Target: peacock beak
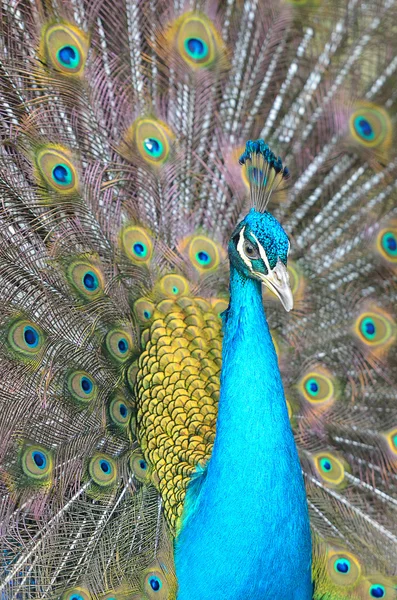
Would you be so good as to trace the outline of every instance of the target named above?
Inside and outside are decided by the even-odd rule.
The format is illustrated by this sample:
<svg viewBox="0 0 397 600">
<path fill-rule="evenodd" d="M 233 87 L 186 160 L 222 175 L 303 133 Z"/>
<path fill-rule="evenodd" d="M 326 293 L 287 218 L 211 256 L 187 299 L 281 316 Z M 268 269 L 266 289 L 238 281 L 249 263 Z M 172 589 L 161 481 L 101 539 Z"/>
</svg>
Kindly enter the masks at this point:
<svg viewBox="0 0 397 600">
<path fill-rule="evenodd" d="M 270 271 L 267 275 L 257 273 L 264 284 L 264 285 L 277 295 L 286 311 L 289 312 L 293 307 L 293 297 L 289 282 L 289 275 L 286 267 L 279 258 L 274 269 Z"/>
</svg>

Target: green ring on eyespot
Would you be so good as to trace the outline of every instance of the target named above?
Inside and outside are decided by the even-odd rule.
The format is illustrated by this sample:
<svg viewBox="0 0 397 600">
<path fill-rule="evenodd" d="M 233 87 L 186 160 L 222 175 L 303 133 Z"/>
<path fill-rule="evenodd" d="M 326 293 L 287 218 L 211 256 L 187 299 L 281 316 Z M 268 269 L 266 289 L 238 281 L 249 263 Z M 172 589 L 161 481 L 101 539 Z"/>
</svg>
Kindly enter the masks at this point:
<svg viewBox="0 0 397 600">
<path fill-rule="evenodd" d="M 318 383 L 315 378 L 310 378 L 305 384 L 305 388 L 308 394 L 313 397 L 318 396 L 320 388 L 320 387 Z"/>
<path fill-rule="evenodd" d="M 146 257 L 148 253 L 148 249 L 145 243 L 141 242 L 135 242 L 133 245 L 132 250 L 135 255 L 139 258 L 144 258 Z"/>
<path fill-rule="evenodd" d="M 376 598 L 384 598 L 386 594 L 386 590 L 384 586 L 380 584 L 372 584 L 369 591 L 371 597 Z"/>
<path fill-rule="evenodd" d="M 164 147 L 162 142 L 157 138 L 151 137 L 143 140 L 143 146 L 144 150 L 150 157 L 154 158 L 158 158 L 162 155 L 164 151 Z"/>
<path fill-rule="evenodd" d="M 212 260 L 209 254 L 205 251 L 201 251 L 203 250 L 196 252 L 195 257 L 197 261 L 200 265 L 208 265 L 210 264 Z"/>
<path fill-rule="evenodd" d="M 200 38 L 196 37 L 189 37 L 184 40 L 184 48 L 187 54 L 194 60 L 199 61 L 204 59 L 208 56 L 209 52 L 209 48 L 205 41 Z"/>
<path fill-rule="evenodd" d="M 93 292 L 97 290 L 99 286 L 99 283 L 98 278 L 94 272 L 92 271 L 88 271 L 83 275 L 82 279 L 82 283 L 88 292 Z"/>
<path fill-rule="evenodd" d="M 324 471 L 328 473 L 331 471 L 332 471 L 332 465 L 331 461 L 327 458 L 322 458 L 320 461 L 320 466 L 322 469 Z"/>
<path fill-rule="evenodd" d="M 359 115 L 354 118 L 354 127 L 357 134 L 362 138 L 367 141 L 373 141 L 375 137 L 375 132 L 372 127 L 367 118 Z"/>
<path fill-rule="evenodd" d="M 71 184 L 73 180 L 72 172 L 68 165 L 64 163 L 59 163 L 53 167 L 52 172 L 52 177 L 54 181 L 57 185 L 66 186 Z"/>
<path fill-rule="evenodd" d="M 362 334 L 365 338 L 369 340 L 373 340 L 375 338 L 376 334 L 376 326 L 372 318 L 368 317 L 366 317 L 361 321 L 360 326 L 360 330 Z"/>
<path fill-rule="evenodd" d="M 337 560 L 336 560 L 334 564 L 334 570 L 338 573 L 343 575 L 347 575 L 350 571 L 351 569 L 351 565 L 350 561 L 346 558 L 341 558 Z"/>
<path fill-rule="evenodd" d="M 80 53 L 76 46 L 71 44 L 67 44 L 58 49 L 57 54 L 56 52 L 56 57 L 59 63 L 64 67 L 71 70 L 75 69 L 79 66 L 80 60 Z"/>
<path fill-rule="evenodd" d="M 381 242 L 382 246 L 382 247 L 386 253 L 387 254 L 392 257 L 397 257 L 397 239 L 394 233 L 392 232 L 387 232 L 383 234 Z"/>
</svg>

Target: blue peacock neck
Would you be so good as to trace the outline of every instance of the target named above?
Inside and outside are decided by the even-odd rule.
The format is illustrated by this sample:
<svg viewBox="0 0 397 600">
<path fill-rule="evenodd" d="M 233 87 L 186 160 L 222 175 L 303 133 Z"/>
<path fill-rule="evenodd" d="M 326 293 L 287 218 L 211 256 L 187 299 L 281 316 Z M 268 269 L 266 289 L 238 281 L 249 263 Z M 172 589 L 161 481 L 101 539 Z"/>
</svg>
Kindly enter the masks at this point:
<svg viewBox="0 0 397 600">
<path fill-rule="evenodd" d="M 183 525 L 176 542 L 176 568 L 179 585 L 178 600 L 233 600 L 278 598 L 282 600 L 307 600 L 311 598 L 311 547 L 307 507 L 300 465 L 289 421 L 277 358 L 263 309 L 260 281 L 243 277 L 232 266 L 230 284 L 231 301 L 224 318 L 223 361 L 216 439 L 211 459 L 205 472 L 188 490 Z"/>
</svg>

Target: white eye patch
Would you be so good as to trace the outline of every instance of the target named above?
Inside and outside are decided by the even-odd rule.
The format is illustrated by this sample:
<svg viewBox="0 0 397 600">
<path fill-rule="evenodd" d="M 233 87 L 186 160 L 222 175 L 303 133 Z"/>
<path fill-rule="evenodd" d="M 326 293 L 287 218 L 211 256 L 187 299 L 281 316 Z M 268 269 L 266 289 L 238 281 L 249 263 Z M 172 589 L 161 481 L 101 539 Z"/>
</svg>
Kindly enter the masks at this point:
<svg viewBox="0 0 397 600">
<path fill-rule="evenodd" d="M 239 235 L 239 240 L 237 246 L 237 250 L 240 256 L 244 262 L 251 272 L 255 272 L 253 270 L 252 263 L 249 257 L 245 254 L 244 249 L 244 245 L 245 239 L 244 235 L 245 229 L 245 225 Z M 265 251 L 263 247 L 259 242 L 255 235 L 251 232 L 252 237 L 253 237 L 257 244 L 260 256 L 262 259 L 269 273 L 271 272 L 270 265 Z"/>
</svg>

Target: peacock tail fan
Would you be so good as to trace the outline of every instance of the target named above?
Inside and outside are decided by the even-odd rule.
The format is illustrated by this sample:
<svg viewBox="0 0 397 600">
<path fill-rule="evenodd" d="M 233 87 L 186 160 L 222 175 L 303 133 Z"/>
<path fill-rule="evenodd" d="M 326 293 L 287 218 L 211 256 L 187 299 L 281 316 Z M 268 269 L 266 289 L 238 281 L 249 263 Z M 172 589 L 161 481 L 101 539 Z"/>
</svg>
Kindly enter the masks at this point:
<svg viewBox="0 0 397 600">
<path fill-rule="evenodd" d="M 184 2 L 128 0 L 2 0 L 0 55 L 0 382 L 1 598 L 83 600 L 175 600 L 174 538 L 182 527 L 186 489 L 207 466 L 215 439 L 222 356 L 222 316 L 229 304 L 228 242 L 237 223 L 252 205 L 263 211 L 268 207 L 290 236 L 288 272 L 296 309 L 286 316 L 269 289 L 262 294 L 285 388 L 288 410 L 304 474 L 312 529 L 314 600 L 397 598 L 397 491 L 396 290 L 397 286 L 396 135 L 396 1 L 300 0 L 206 0 Z"/>
</svg>

